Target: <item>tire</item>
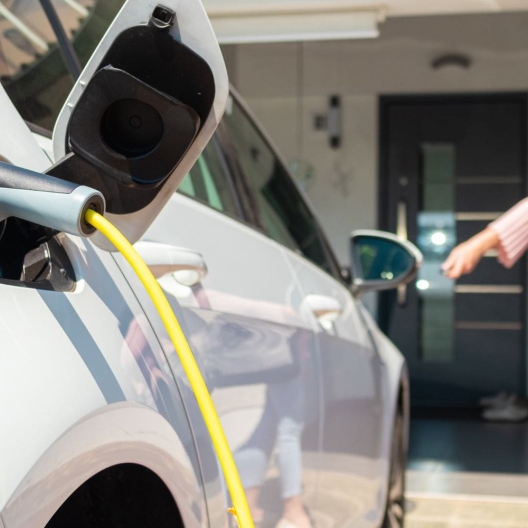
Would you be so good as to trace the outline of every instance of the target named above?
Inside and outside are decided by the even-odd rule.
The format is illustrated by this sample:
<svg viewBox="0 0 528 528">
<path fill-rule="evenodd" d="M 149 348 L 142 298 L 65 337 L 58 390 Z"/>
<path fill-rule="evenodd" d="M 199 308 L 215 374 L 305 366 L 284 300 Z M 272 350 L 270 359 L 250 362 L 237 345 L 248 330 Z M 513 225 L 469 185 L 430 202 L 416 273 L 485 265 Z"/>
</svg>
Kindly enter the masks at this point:
<svg viewBox="0 0 528 528">
<path fill-rule="evenodd" d="M 406 435 L 403 411 L 400 405 L 395 418 L 392 439 L 391 456 L 386 509 L 382 528 L 404 528 L 405 506 L 405 471 L 407 460 L 407 450 Z"/>
</svg>

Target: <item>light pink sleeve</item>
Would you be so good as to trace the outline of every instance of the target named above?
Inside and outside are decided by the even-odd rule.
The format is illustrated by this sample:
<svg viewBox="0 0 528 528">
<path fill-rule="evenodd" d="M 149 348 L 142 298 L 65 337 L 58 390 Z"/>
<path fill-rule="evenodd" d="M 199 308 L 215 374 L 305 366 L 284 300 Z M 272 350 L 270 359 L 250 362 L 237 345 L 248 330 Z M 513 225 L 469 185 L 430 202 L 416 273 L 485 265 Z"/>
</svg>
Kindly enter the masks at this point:
<svg viewBox="0 0 528 528">
<path fill-rule="evenodd" d="M 499 254 L 498 259 L 505 267 L 510 268 L 514 265 L 528 248 L 528 198 L 525 198 L 496 220 L 489 225 L 497 234 L 499 238 Z"/>
</svg>

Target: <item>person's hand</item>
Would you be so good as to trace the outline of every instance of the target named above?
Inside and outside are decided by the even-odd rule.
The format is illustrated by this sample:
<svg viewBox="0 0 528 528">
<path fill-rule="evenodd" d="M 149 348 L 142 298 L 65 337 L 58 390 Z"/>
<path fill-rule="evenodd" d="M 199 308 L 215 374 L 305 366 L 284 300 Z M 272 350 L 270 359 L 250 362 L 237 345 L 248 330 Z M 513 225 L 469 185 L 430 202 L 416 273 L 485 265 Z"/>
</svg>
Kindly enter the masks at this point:
<svg viewBox="0 0 528 528">
<path fill-rule="evenodd" d="M 453 279 L 457 279 L 464 275 L 472 272 L 480 261 L 484 254 L 490 249 L 497 247 L 499 243 L 498 235 L 492 229 L 488 228 L 465 242 L 460 244 L 453 249 L 448 258 L 442 266 L 442 270 L 447 277 Z"/>
<path fill-rule="evenodd" d="M 482 257 L 482 253 L 478 246 L 477 246 L 469 241 L 456 246 L 452 251 L 447 259 L 442 266 L 442 270 L 446 276 L 452 279 L 457 279 L 465 274 L 471 273 L 477 265 Z"/>
</svg>

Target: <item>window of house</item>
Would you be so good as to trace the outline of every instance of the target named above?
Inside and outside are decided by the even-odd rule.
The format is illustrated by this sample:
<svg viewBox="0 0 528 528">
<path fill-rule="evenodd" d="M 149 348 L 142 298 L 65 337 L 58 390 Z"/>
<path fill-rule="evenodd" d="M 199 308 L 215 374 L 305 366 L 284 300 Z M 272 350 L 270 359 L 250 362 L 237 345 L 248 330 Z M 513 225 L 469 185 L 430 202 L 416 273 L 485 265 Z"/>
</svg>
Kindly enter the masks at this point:
<svg viewBox="0 0 528 528">
<path fill-rule="evenodd" d="M 233 101 L 232 109 L 224 115 L 224 121 L 228 128 L 238 156 L 239 161 L 248 183 L 254 194 L 263 226 L 270 237 L 287 247 L 302 254 L 311 261 L 326 271 L 332 273 L 333 269 L 316 221 L 297 188 L 272 149 L 237 102 Z"/>
</svg>

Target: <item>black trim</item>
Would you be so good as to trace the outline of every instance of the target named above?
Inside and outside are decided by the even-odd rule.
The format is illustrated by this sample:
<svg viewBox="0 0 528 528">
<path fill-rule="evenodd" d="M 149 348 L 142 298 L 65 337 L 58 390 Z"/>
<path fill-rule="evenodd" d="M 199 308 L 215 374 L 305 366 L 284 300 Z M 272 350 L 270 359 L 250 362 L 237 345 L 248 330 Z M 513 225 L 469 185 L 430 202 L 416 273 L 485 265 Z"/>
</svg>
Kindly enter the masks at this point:
<svg viewBox="0 0 528 528">
<path fill-rule="evenodd" d="M 222 143 L 216 132 L 210 141 L 213 145 L 218 155 L 228 182 L 229 188 L 234 200 L 238 213 L 236 218 L 241 219 L 246 219 L 245 211 L 238 193 L 236 184 L 228 163 L 226 157 Z"/>
<path fill-rule="evenodd" d="M 51 140 L 53 136 L 52 131 L 51 131 L 42 127 L 31 122 L 26 120 L 25 122 L 28 127 L 30 131 L 47 138 Z"/>
<path fill-rule="evenodd" d="M 218 140 L 223 156 L 234 186 L 237 197 L 242 209 L 243 217 L 249 225 L 255 228 L 261 233 L 265 233 L 253 195 L 247 183 L 241 166 L 240 165 L 235 147 L 225 124 L 221 122 L 219 125 L 215 134 Z"/>
<path fill-rule="evenodd" d="M 59 18 L 55 9 L 50 0 L 39 0 L 49 22 L 57 38 L 58 45 L 67 68 L 74 80 L 77 80 L 80 76 L 82 69 L 80 62 L 71 42 L 68 38 L 65 30 Z"/>
</svg>

